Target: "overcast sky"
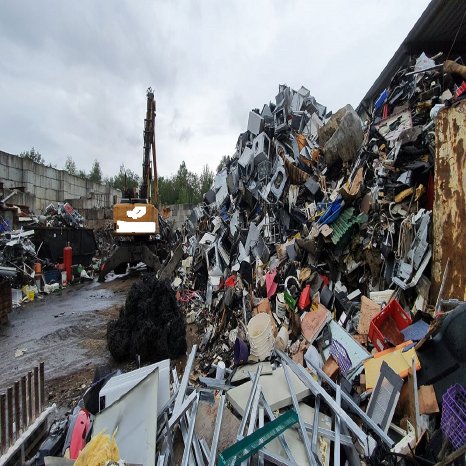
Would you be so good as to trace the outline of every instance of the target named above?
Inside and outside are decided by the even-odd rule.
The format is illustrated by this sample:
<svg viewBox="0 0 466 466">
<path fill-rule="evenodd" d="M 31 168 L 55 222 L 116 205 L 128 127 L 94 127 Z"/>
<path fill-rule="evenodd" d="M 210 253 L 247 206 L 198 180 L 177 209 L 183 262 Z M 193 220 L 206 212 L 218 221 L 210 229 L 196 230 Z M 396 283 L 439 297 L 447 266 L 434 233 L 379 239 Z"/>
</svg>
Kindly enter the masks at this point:
<svg viewBox="0 0 466 466">
<path fill-rule="evenodd" d="M 204 163 L 215 169 L 222 155 L 233 154 L 238 134 L 246 129 L 249 110 L 274 99 L 281 82 L 297 89 L 303 84 L 318 101 L 334 111 L 349 102 L 356 107 L 428 4 L 429 0 L 302 0 L 187 1 L 61 0 L 3 0 L 0 7 L 0 150 L 15 154 L 35 146 L 48 162 L 62 169 L 67 155 L 72 156 L 79 169 L 89 170 L 94 159 L 99 160 L 105 176 L 115 175 L 121 163 L 140 174 L 142 158 L 142 137 L 146 88 L 154 87 L 157 104 L 156 139 L 159 174 L 167 176 L 174 173 L 183 159 L 190 170 L 200 172 Z"/>
</svg>

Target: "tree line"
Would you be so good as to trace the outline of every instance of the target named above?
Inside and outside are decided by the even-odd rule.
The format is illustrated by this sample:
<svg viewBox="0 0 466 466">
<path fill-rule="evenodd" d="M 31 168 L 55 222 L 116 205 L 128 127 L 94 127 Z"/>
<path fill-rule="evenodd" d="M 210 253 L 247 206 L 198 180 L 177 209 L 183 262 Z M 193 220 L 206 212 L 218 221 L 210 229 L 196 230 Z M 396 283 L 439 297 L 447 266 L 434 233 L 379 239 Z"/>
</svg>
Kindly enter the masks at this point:
<svg viewBox="0 0 466 466">
<path fill-rule="evenodd" d="M 214 178 L 214 174 L 207 165 L 204 166 L 200 175 L 188 170 L 186 163 L 182 161 L 177 172 L 174 175 L 166 177 L 162 176 L 158 177 L 158 196 L 160 204 L 164 205 L 189 203 L 196 204 L 202 202 L 203 194 L 210 189 Z M 120 189 L 123 193 L 130 188 L 138 190 L 141 182 L 141 177 L 131 170 L 126 168 L 123 163 L 119 168 L 119 172 L 113 176 L 104 178 L 99 161 L 95 159 L 89 172 L 77 168 L 76 164 L 72 157 L 67 156 L 63 169 L 72 175 L 91 181 L 108 185 L 116 189 Z M 46 163 L 41 153 L 33 147 L 29 151 L 21 152 L 20 157 L 27 158 L 37 163 L 45 165 Z M 58 167 L 49 164 L 50 167 L 56 168 Z"/>
</svg>

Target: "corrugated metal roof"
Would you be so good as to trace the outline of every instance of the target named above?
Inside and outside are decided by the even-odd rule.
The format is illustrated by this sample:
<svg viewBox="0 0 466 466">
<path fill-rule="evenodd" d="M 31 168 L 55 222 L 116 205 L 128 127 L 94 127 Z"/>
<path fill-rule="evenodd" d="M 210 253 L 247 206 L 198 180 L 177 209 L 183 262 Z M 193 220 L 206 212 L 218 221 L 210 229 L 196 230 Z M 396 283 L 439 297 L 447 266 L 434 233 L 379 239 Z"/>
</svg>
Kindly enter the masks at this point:
<svg viewBox="0 0 466 466">
<path fill-rule="evenodd" d="M 391 78 L 400 67 L 406 65 L 411 55 L 416 56 L 424 51 L 428 55 L 433 55 L 441 51 L 446 55 L 452 46 L 457 30 L 458 34 L 449 58 L 454 59 L 461 55 L 466 54 L 466 22 L 465 18 L 466 0 L 432 0 L 428 6 L 379 76 L 360 103 L 357 110 L 360 115 L 364 112 L 364 107 L 369 108 L 373 100 L 378 97 L 383 90 L 389 83 Z"/>
</svg>

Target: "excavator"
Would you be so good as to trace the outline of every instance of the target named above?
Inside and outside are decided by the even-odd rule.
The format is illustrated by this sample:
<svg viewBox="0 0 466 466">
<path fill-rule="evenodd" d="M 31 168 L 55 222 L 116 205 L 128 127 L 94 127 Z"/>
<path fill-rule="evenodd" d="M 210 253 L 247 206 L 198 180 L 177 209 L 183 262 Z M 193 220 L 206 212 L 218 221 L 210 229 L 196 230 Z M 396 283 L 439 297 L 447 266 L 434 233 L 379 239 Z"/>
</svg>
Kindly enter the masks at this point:
<svg viewBox="0 0 466 466">
<path fill-rule="evenodd" d="M 159 279 L 168 278 L 173 272 L 182 256 L 183 252 L 181 244 L 172 247 L 173 240 L 170 227 L 160 214 L 157 207 L 158 199 L 157 173 L 155 139 L 155 127 L 156 105 L 153 90 L 149 87 L 146 94 L 147 98 L 147 105 L 143 136 L 144 140 L 142 172 L 142 178 L 139 195 L 132 189 L 126 189 L 121 202 L 113 206 L 113 235 L 117 246 L 101 268 L 99 275 L 99 281 L 104 281 L 107 274 L 111 271 L 124 272 L 128 264 L 144 263 L 151 270 L 158 273 Z"/>
</svg>

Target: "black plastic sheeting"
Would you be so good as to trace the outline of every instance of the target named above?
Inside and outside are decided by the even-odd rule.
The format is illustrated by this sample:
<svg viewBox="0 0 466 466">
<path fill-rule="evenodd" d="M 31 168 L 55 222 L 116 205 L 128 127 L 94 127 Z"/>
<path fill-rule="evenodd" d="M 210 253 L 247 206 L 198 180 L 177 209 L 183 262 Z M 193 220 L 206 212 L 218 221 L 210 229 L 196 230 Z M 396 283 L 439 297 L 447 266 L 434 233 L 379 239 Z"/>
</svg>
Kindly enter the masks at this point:
<svg viewBox="0 0 466 466">
<path fill-rule="evenodd" d="M 121 310 L 119 319 L 108 322 L 107 333 L 107 342 L 110 353 L 117 362 L 135 358 L 139 355 L 141 362 L 147 363 L 156 362 L 167 358 L 174 359 L 186 353 L 187 349 L 186 336 L 186 323 L 183 315 L 179 309 L 175 294 L 168 280 L 159 281 L 154 274 L 148 274 L 140 281 L 132 286 L 126 300 L 125 307 Z"/>
</svg>

